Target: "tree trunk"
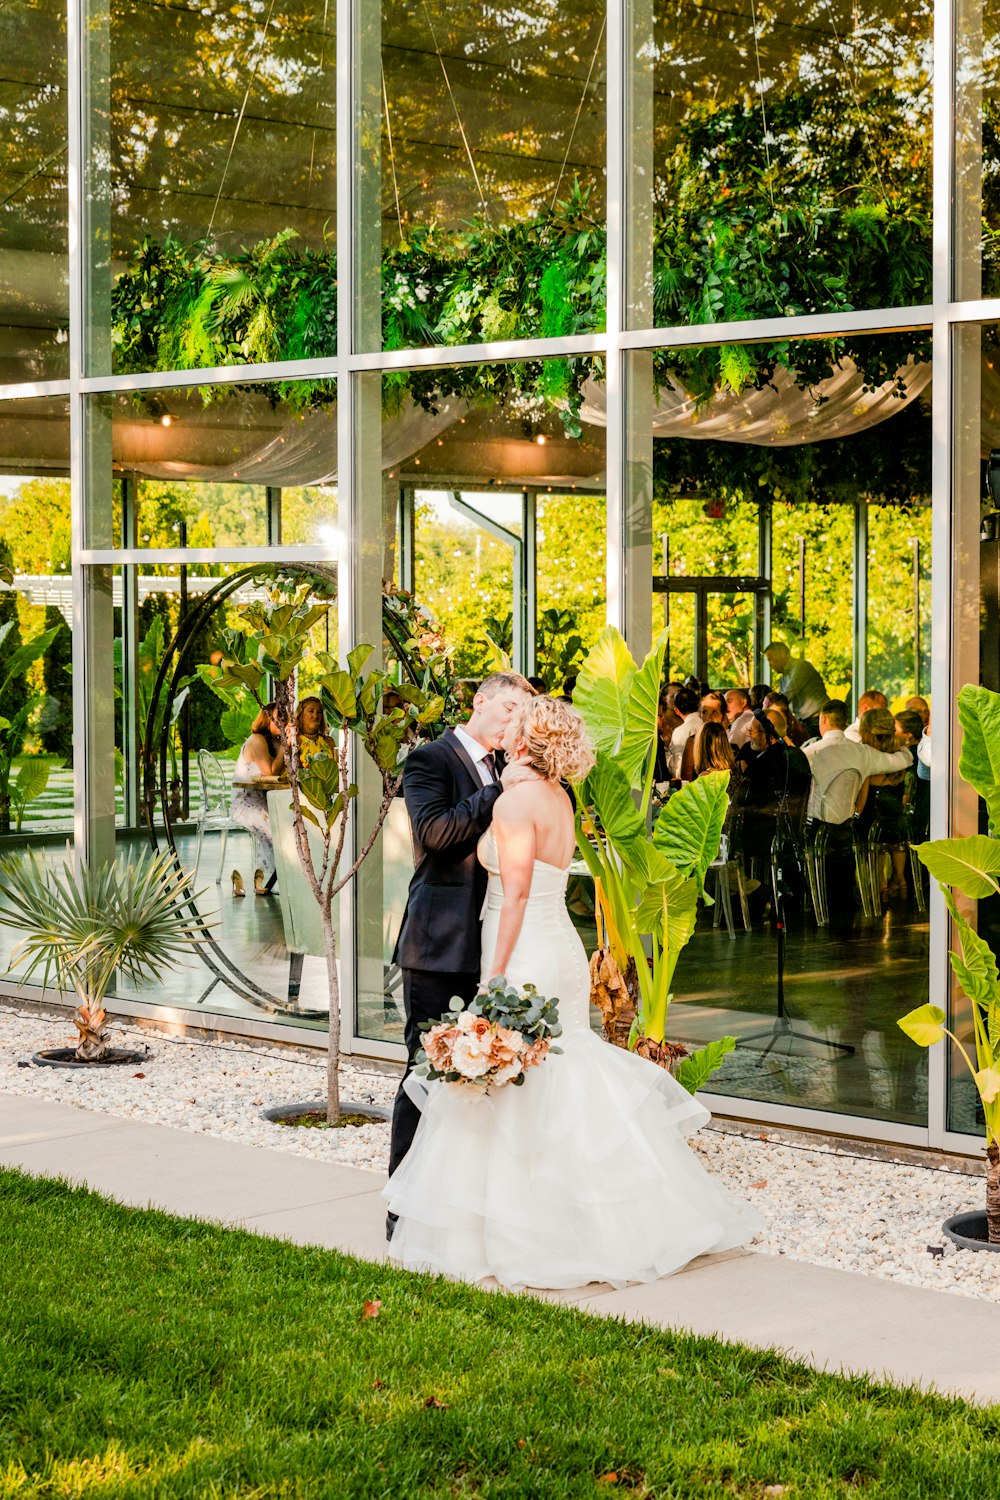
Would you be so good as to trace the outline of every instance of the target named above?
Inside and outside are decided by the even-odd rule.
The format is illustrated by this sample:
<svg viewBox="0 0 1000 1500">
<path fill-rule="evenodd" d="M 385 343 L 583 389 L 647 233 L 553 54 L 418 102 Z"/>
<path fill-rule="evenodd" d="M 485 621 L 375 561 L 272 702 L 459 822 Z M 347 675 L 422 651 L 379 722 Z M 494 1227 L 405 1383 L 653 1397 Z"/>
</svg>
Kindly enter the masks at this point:
<svg viewBox="0 0 1000 1500">
<path fill-rule="evenodd" d="M 327 1098 L 327 1120 L 329 1124 L 338 1124 L 340 1116 L 339 1069 L 340 1027 L 340 991 L 337 964 L 336 937 L 332 910 L 325 903 L 322 909 L 322 921 L 330 1003 L 328 1039 Z"/>
<path fill-rule="evenodd" d="M 1000 1149 L 995 1141 L 991 1141 L 987 1147 L 986 1192 L 986 1205 L 988 1237 L 990 1243 L 1000 1243 Z"/>
</svg>

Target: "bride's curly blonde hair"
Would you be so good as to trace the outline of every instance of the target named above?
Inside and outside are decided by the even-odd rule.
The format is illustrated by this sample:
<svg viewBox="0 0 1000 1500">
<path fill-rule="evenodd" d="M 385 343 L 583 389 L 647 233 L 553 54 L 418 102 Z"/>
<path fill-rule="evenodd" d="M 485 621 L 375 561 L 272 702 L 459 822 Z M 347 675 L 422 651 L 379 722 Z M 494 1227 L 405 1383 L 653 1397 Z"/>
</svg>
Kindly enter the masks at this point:
<svg viewBox="0 0 1000 1500">
<path fill-rule="evenodd" d="M 595 763 L 595 754 L 581 714 L 570 703 L 541 694 L 526 700 L 514 713 L 512 726 L 516 740 L 523 743 L 530 767 L 550 782 L 565 780 L 575 784 L 581 783 Z"/>
</svg>

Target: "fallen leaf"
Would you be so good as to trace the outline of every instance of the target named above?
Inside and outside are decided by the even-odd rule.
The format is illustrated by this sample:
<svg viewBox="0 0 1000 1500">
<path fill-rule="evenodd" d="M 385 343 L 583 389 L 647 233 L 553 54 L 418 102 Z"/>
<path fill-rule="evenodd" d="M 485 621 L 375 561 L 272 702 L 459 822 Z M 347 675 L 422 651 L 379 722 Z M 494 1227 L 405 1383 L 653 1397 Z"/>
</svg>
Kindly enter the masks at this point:
<svg viewBox="0 0 1000 1500">
<path fill-rule="evenodd" d="M 523 1437 L 516 1440 L 516 1447 L 519 1449 L 525 1448 L 527 1440 Z"/>
<path fill-rule="evenodd" d="M 363 1305 L 362 1321 L 379 1316 L 382 1304 L 380 1300 L 374 1300 L 372 1301 L 365 1301 Z"/>
<path fill-rule="evenodd" d="M 617 1471 L 609 1471 L 596 1479 L 596 1484 L 618 1484 L 618 1475 Z"/>
<path fill-rule="evenodd" d="M 790 1491 L 790 1486 L 782 1484 L 769 1485 L 764 1487 L 762 1493 L 765 1496 L 774 1497 L 784 1495 Z"/>
<path fill-rule="evenodd" d="M 137 1072 L 133 1074 L 133 1078 L 142 1079 L 146 1078 L 144 1072 Z"/>
<path fill-rule="evenodd" d="M 767 1180 L 761 1180 L 750 1184 L 751 1189 L 765 1189 L 768 1185 Z"/>
<path fill-rule="evenodd" d="M 379 1390 L 384 1389 L 384 1382 L 380 1378 L 376 1378 L 372 1383 L 373 1389 Z"/>
<path fill-rule="evenodd" d="M 439 1409 L 443 1410 L 448 1409 L 448 1404 L 441 1401 L 435 1396 L 432 1395 L 425 1400 L 424 1404 L 425 1408 L 432 1409 Z"/>
<path fill-rule="evenodd" d="M 757 1138 L 763 1141 L 768 1139 L 768 1133 L 764 1132 L 760 1132 Z"/>
</svg>

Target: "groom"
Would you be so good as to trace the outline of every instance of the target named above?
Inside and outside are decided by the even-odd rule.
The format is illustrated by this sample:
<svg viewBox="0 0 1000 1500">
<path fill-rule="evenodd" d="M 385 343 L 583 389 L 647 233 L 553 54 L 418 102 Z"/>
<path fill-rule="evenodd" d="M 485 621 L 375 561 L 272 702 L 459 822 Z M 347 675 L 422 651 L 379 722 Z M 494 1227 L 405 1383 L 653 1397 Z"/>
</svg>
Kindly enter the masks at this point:
<svg viewBox="0 0 1000 1500">
<path fill-rule="evenodd" d="M 487 676 L 473 698 L 472 714 L 465 725 L 448 730 L 442 738 L 416 748 L 404 762 L 403 789 L 412 830 L 415 866 L 393 960 L 402 966 L 408 1072 L 423 1038 L 418 1023 L 442 1017 L 454 995 L 469 1002 L 478 990 L 480 963 L 480 915 L 488 877 L 476 858 L 479 838 L 489 825 L 501 787 L 495 758 L 515 708 L 534 692 L 525 678 L 510 671 Z M 419 1111 L 401 1085 L 394 1104 L 389 1167 L 390 1176 L 409 1150 L 419 1121 Z M 387 1236 L 391 1238 L 394 1216 L 387 1221 Z"/>
</svg>

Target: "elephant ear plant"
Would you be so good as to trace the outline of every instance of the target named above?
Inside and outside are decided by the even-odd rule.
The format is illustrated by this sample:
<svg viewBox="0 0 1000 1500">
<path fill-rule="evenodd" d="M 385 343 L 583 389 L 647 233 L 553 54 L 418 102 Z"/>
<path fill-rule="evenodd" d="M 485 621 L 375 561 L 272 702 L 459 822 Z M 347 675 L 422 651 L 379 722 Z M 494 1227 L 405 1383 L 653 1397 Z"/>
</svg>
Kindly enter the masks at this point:
<svg viewBox="0 0 1000 1500">
<path fill-rule="evenodd" d="M 1000 694 L 968 684 L 959 692 L 958 709 L 964 736 L 958 772 L 985 802 L 989 833 L 931 841 L 915 847 L 917 855 L 940 885 L 958 937 L 959 951 L 950 953 L 952 970 L 971 1008 L 975 1061 L 962 1041 L 946 1025 L 946 1009 L 928 1003 L 910 1012 L 897 1023 L 917 1045 L 928 1048 L 948 1036 L 969 1068 L 982 1105 L 985 1120 L 987 1229 L 990 1243 L 1000 1244 L 1000 983 L 996 955 L 959 907 L 956 896 L 972 901 L 1000 895 L 1000 712 Z"/>
<path fill-rule="evenodd" d="M 605 939 L 590 965 L 594 990 L 601 997 L 610 995 L 609 1010 L 628 993 L 636 1012 L 629 1034 L 629 1047 L 653 1061 L 668 1067 L 680 1057 L 675 1076 L 692 1093 L 702 1086 L 736 1044 L 732 1037 L 720 1038 L 690 1055 L 666 1038 L 671 987 L 680 953 L 694 932 L 699 899 L 709 901 L 704 885 L 706 872 L 718 854 L 728 802 L 728 772 L 709 772 L 671 796 L 651 833 L 648 824 L 657 738 L 657 702 L 666 638 L 662 633 L 641 666 L 636 665 L 620 633 L 611 626 L 603 632 L 581 667 L 573 701 L 582 714 L 596 750 L 596 765 L 576 791 L 578 848 L 595 881 L 599 925 Z"/>
<path fill-rule="evenodd" d="M 77 1005 L 73 1020 L 79 1034 L 75 1060 L 95 1064 L 108 1060 L 111 1051 L 104 998 L 118 971 L 134 982 L 159 978 L 205 937 L 205 923 L 191 912 L 190 878 L 178 868 L 172 855 L 148 852 L 96 866 L 61 864 L 44 868 L 32 854 L 0 861 L 0 925 L 22 934 L 10 957 L 9 972 L 19 971 L 24 980 L 40 973 L 44 988 L 53 982 L 63 994 L 75 994 Z"/>
<path fill-rule="evenodd" d="M 292 817 L 296 847 L 304 876 L 320 911 L 330 998 L 327 1124 L 336 1125 L 340 1118 L 339 1070 L 340 994 L 333 902 L 351 880 L 373 848 L 401 781 L 405 747 L 419 727 L 438 722 L 445 708 L 445 698 L 416 685 L 398 683 L 387 670 L 366 670 L 375 647 L 360 643 L 348 653 L 345 667 L 326 651 L 311 652 L 312 632 L 326 617 L 330 604 L 317 599 L 314 587 L 304 587 L 291 597 L 271 580 L 271 597 L 247 605 L 239 611 L 237 629 L 225 632 L 227 648 L 215 688 L 246 687 L 261 707 L 269 696 L 274 700 L 292 801 Z M 300 764 L 294 732 L 294 676 L 306 657 L 322 671 L 318 691 L 329 723 L 337 735 L 336 755 L 312 755 L 306 768 Z M 347 853 L 351 806 L 359 790 L 350 775 L 350 747 L 352 736 L 375 764 L 382 783 L 381 801 L 370 828 L 359 830 L 354 849 Z M 309 841 L 307 823 L 319 831 L 318 850 Z"/>
</svg>

